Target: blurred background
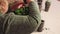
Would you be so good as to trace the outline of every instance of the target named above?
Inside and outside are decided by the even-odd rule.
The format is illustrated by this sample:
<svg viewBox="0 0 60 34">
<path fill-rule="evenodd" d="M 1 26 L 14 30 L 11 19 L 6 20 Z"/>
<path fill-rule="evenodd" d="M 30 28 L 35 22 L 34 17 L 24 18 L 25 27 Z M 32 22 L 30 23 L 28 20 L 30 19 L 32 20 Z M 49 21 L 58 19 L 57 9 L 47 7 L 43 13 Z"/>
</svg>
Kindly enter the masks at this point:
<svg viewBox="0 0 60 34">
<path fill-rule="evenodd" d="M 44 10 L 41 11 L 41 16 L 44 21 L 45 19 L 45 21 L 44 24 L 45 22 L 44 26 L 44 30 L 41 32 L 34 32 L 31 34 L 60 34 L 60 1 L 56 0 L 48 0 L 52 3 L 51 4 L 50 8 L 48 12 L 42 11 Z M 43 10 L 44 9 L 45 5 L 45 1 L 47 0 L 43 0 L 43 3 L 42 8 Z"/>
</svg>

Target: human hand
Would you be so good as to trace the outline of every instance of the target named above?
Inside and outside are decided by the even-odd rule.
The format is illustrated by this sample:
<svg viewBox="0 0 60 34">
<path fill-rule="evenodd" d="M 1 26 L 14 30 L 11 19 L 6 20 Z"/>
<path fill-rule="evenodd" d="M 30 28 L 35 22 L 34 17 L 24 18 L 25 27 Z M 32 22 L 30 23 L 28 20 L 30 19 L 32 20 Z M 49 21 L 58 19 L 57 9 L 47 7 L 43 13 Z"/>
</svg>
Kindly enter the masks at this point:
<svg viewBox="0 0 60 34">
<path fill-rule="evenodd" d="M 5 14 L 7 12 L 8 8 L 8 2 L 5 0 L 0 0 L 0 13 Z"/>
</svg>

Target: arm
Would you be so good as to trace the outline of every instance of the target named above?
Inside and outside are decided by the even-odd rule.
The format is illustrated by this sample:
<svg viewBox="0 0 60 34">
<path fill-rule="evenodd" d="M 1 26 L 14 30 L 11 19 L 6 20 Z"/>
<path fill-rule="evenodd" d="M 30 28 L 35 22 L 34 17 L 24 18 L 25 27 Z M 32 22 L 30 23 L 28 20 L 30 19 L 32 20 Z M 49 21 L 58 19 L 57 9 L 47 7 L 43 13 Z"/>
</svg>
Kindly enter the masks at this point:
<svg viewBox="0 0 60 34">
<path fill-rule="evenodd" d="M 29 4 L 29 10 L 30 8 L 29 15 L 30 16 L 31 16 L 37 19 L 38 20 L 40 20 L 41 16 L 40 18 L 40 12 L 37 2 L 33 1 L 32 0 Z"/>
<path fill-rule="evenodd" d="M 5 14 L 7 12 L 8 8 L 8 2 L 5 0 L 0 0 L 0 34 L 3 34 L 3 24 L 5 19 L 3 14 Z"/>
<path fill-rule="evenodd" d="M 38 25 L 36 29 L 37 31 L 37 29 L 41 23 L 41 17 L 39 8 L 37 2 L 33 1 L 32 0 L 29 4 L 29 10 L 30 8 L 29 15 L 30 16 L 32 17 L 37 21 Z"/>
<path fill-rule="evenodd" d="M 4 20 L 3 16 L 0 15 L 0 34 L 3 34 L 3 24 Z"/>
</svg>

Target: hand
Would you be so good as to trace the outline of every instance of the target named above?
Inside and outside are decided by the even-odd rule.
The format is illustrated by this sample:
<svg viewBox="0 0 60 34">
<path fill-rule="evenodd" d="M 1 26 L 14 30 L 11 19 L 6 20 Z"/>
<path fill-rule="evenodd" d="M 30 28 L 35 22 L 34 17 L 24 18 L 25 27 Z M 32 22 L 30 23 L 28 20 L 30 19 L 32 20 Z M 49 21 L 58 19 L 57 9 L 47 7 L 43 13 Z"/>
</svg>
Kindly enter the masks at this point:
<svg viewBox="0 0 60 34">
<path fill-rule="evenodd" d="M 5 0 L 0 0 L 0 11 L 3 15 L 4 14 L 7 12 L 8 8 L 8 2 Z"/>
</svg>

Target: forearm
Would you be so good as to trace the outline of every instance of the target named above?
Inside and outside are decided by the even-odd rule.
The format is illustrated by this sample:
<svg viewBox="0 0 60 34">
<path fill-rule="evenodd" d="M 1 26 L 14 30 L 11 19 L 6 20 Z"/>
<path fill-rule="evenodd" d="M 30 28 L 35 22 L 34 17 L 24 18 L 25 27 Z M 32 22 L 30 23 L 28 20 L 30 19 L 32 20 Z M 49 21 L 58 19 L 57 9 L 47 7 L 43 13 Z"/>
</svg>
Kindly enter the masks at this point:
<svg viewBox="0 0 60 34">
<path fill-rule="evenodd" d="M 41 17 L 39 8 L 37 2 L 33 1 L 32 0 L 29 4 L 29 7 L 30 11 L 29 12 L 29 16 L 33 17 L 36 21 L 38 24 L 35 30 L 36 31 L 41 23 Z"/>
<path fill-rule="evenodd" d="M 40 18 L 40 12 L 37 2 L 33 1 L 32 0 L 29 4 L 29 10 L 30 8 L 29 15 L 31 16 L 37 18 L 35 17 Z"/>
</svg>

